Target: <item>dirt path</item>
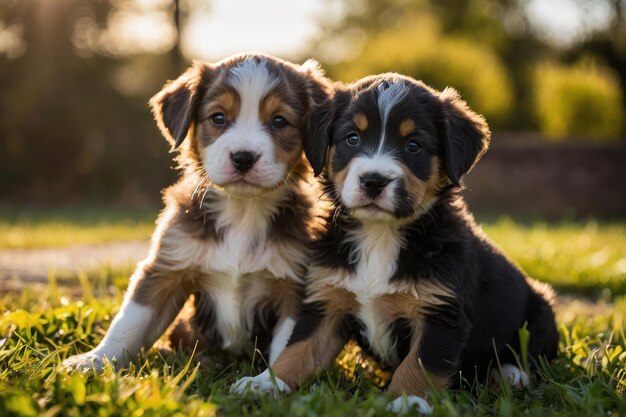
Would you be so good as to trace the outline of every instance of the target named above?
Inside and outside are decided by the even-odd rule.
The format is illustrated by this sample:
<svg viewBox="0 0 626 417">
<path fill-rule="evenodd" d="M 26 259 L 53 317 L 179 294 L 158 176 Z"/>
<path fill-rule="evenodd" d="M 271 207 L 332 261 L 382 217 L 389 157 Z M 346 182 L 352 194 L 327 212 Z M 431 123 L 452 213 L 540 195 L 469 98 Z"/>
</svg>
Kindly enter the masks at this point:
<svg viewBox="0 0 626 417">
<path fill-rule="evenodd" d="M 59 248 L 37 249 L 20 249 L 0 250 L 0 294 L 7 292 L 18 292 L 27 285 L 34 285 L 40 287 L 47 284 L 49 271 L 68 272 L 88 271 L 106 264 L 116 267 L 123 267 L 134 264 L 147 256 L 149 247 L 149 241 L 121 241 L 101 244 L 79 245 Z M 612 309 L 612 305 L 602 301 L 593 301 L 583 296 L 576 296 L 561 294 L 557 299 L 556 307 L 560 314 L 585 314 L 589 315 L 608 314 Z"/>
<path fill-rule="evenodd" d="M 47 281 L 49 270 L 68 272 L 83 271 L 99 267 L 103 264 L 108 264 L 114 267 L 122 267 L 136 262 L 146 257 L 149 247 L 149 241 L 123 241 L 89 245 L 81 245 L 59 248 L 37 249 L 18 249 L 0 250 L 0 292 L 20 288 L 30 283 L 42 283 Z"/>
</svg>

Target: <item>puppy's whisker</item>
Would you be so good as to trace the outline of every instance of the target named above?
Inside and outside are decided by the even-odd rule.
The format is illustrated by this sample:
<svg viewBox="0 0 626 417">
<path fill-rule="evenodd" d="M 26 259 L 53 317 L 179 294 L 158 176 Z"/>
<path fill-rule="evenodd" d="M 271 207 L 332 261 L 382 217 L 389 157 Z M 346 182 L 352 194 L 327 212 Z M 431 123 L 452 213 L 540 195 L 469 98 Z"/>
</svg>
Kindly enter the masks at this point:
<svg viewBox="0 0 626 417">
<path fill-rule="evenodd" d="M 200 202 L 199 209 L 201 210 L 206 197 L 206 195 L 209 189 L 212 185 L 213 184 L 212 180 L 209 179 L 209 181 L 205 188 L 202 198 Z"/>
<path fill-rule="evenodd" d="M 283 178 L 282 181 L 284 184 L 286 188 L 289 195 L 290 200 L 293 201 L 294 201 L 293 195 L 290 188 L 288 183 L 287 183 L 286 179 Z"/>
<path fill-rule="evenodd" d="M 206 185 L 209 179 L 208 178 L 208 174 L 204 173 L 200 178 L 193 192 L 191 197 L 193 202 L 198 192 L 201 188 L 202 187 Z"/>
<path fill-rule="evenodd" d="M 418 207 L 423 210 L 423 213 L 428 214 L 431 219 L 433 222 L 433 224 L 437 224 L 437 219 L 434 217 L 432 207 L 428 207 L 419 203 L 417 203 Z"/>
</svg>

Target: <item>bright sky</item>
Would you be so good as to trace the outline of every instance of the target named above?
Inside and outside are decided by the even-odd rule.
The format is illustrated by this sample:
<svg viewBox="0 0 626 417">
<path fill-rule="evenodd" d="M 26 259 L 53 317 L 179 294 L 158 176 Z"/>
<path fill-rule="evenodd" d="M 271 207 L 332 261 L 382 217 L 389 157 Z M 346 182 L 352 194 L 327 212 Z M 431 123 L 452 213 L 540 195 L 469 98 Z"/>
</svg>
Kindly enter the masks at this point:
<svg viewBox="0 0 626 417">
<path fill-rule="evenodd" d="M 307 43 L 318 31 L 319 23 L 329 19 L 336 19 L 341 13 L 340 2 L 329 0 L 210 0 L 207 10 L 194 15 L 188 25 L 183 48 L 188 57 L 215 60 L 242 51 L 256 50 L 282 56 L 298 55 L 299 49 L 306 49 Z M 526 0 L 524 4 L 538 31 L 544 38 L 558 44 L 565 45 L 576 40 L 586 32 L 594 28 L 604 25 L 611 16 L 608 1 L 591 0 L 587 1 L 575 0 Z"/>
<path fill-rule="evenodd" d="M 322 12 L 327 11 L 331 2 L 327 0 L 212 0 L 206 12 L 192 15 L 185 34 L 184 52 L 187 56 L 212 60 L 219 59 L 238 52 L 254 50 L 282 56 L 297 55 L 299 49 L 305 47 L 307 43 L 318 31 L 318 21 L 323 18 Z"/>
<path fill-rule="evenodd" d="M 193 9 L 184 28 L 182 50 L 188 58 L 215 61 L 239 52 L 250 51 L 261 51 L 288 59 L 301 56 L 301 51 L 310 49 L 307 44 L 317 35 L 321 23 L 339 19 L 343 13 L 343 0 L 192 0 Z M 120 7 L 109 20 L 109 30 L 97 41 L 100 48 L 119 55 L 131 54 L 135 51 L 149 51 L 161 53 L 171 48 L 175 34 L 168 9 L 171 0 L 134 0 L 119 2 Z M 524 0 L 523 4 L 536 29 L 545 39 L 561 45 L 566 45 L 576 40 L 591 30 L 604 25 L 611 16 L 609 0 Z M 0 51 L 18 57 L 26 48 L 20 43 L 19 28 L 2 26 L 0 21 Z M 72 39 L 78 48 L 89 49 L 94 41 L 91 35 L 96 28 L 96 24 L 88 18 L 81 18 L 77 23 L 77 30 Z"/>
<path fill-rule="evenodd" d="M 561 45 L 566 45 L 582 36 L 591 30 L 605 25 L 611 17 L 611 9 L 608 1 L 589 0 L 585 1 L 575 0 L 527 0 L 525 6 L 529 15 L 533 19 L 536 28 L 544 38 Z"/>
</svg>

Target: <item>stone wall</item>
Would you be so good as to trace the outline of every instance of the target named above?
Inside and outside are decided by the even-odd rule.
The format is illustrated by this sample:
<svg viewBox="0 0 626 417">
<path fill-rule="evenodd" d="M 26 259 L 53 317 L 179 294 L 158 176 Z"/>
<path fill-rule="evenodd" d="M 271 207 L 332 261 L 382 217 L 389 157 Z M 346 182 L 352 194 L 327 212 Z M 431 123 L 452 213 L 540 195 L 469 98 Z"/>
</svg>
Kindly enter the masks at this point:
<svg viewBox="0 0 626 417">
<path fill-rule="evenodd" d="M 557 143 L 548 142 L 534 135 L 494 133 L 491 148 L 471 173 L 466 177 L 464 194 L 472 210 L 478 215 L 495 216 L 506 215 L 528 217 L 543 217 L 548 219 L 567 218 L 617 218 L 626 219 L 626 140 L 610 144 L 597 144 L 573 140 Z"/>
</svg>

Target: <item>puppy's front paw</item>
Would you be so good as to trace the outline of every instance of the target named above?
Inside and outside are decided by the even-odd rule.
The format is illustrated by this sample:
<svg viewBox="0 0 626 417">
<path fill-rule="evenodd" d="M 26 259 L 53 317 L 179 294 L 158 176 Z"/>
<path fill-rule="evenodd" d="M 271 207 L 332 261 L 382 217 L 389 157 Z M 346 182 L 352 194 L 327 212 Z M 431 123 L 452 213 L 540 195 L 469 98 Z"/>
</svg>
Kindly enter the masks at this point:
<svg viewBox="0 0 626 417">
<path fill-rule="evenodd" d="M 62 363 L 62 367 L 69 371 L 73 371 L 86 372 L 91 370 L 100 371 L 105 367 L 105 361 L 103 355 L 91 351 L 81 354 L 72 356 L 66 359 Z"/>
<path fill-rule="evenodd" d="M 289 393 L 292 391 L 287 384 L 279 378 L 271 375 L 270 374 L 268 369 L 262 373 L 254 377 L 244 377 L 235 382 L 231 388 L 231 392 L 242 395 L 248 392 L 261 393 L 266 393 L 270 392 L 277 396 L 280 392 Z"/>
<path fill-rule="evenodd" d="M 513 388 L 520 389 L 529 385 L 530 382 L 529 377 L 524 371 L 515 366 L 511 364 L 503 364 L 501 370 L 502 376 L 505 382 L 513 387 Z M 494 373 L 494 380 L 498 383 L 500 382 L 501 376 L 499 372 Z"/>
<path fill-rule="evenodd" d="M 431 405 L 424 399 L 418 396 L 410 395 L 405 397 L 403 396 L 397 398 L 390 403 L 387 407 L 388 410 L 395 412 L 399 414 L 403 414 L 407 413 L 414 407 L 416 407 L 418 412 L 422 414 L 431 414 L 433 410 Z"/>
</svg>

